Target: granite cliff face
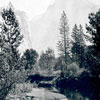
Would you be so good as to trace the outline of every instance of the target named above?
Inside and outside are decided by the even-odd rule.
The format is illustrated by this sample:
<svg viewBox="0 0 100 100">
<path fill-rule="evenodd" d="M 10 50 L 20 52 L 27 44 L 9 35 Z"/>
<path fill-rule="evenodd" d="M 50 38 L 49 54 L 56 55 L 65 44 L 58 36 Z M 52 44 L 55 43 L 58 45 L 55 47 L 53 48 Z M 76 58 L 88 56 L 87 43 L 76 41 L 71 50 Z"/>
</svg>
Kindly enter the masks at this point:
<svg viewBox="0 0 100 100">
<path fill-rule="evenodd" d="M 34 17 L 30 22 L 31 34 L 30 34 L 32 45 L 32 47 L 38 51 L 40 54 L 41 50 L 45 50 L 48 47 L 50 47 L 54 49 L 57 56 L 57 52 L 56 45 L 59 32 L 59 25 L 61 14 L 63 11 L 63 9 L 66 13 L 68 18 L 68 22 L 70 27 L 70 32 L 71 30 L 71 29 L 75 23 L 78 24 L 82 24 L 84 28 L 85 27 L 85 23 L 88 23 L 88 15 L 89 13 L 97 11 L 99 7 L 93 4 L 86 0 L 56 0 L 54 4 L 49 6 L 46 12 L 39 16 L 36 16 L 35 20 Z"/>
<path fill-rule="evenodd" d="M 30 33 L 31 33 L 30 31 L 30 27 L 28 18 L 25 12 L 21 11 L 15 11 L 16 16 L 18 20 L 20 26 L 21 32 L 22 33 L 24 37 L 21 45 L 19 49 L 20 49 L 21 52 L 26 51 L 24 50 L 28 49 L 32 47 L 30 37 Z"/>
<path fill-rule="evenodd" d="M 57 54 L 57 50 L 56 45 L 58 40 L 59 34 L 59 30 L 60 18 L 63 11 L 65 11 L 67 16 L 70 29 L 70 33 L 72 30 L 72 28 L 74 24 L 82 24 L 82 25 L 85 30 L 85 24 L 88 23 L 88 14 L 92 12 L 96 12 L 99 8 L 100 7 L 94 4 L 88 0 L 55 0 L 55 2 L 51 5 L 48 8 L 45 13 L 42 14 L 35 17 L 30 21 L 27 19 L 29 19 L 26 14 L 25 12 L 21 11 L 15 11 L 17 17 L 20 25 L 21 31 L 24 36 L 24 40 L 20 48 L 21 48 L 21 51 L 23 51 L 28 48 L 32 48 L 36 50 L 40 53 L 42 52 L 40 51 L 47 49 L 47 47 L 52 47 L 50 48 L 54 49 L 56 56 Z"/>
</svg>

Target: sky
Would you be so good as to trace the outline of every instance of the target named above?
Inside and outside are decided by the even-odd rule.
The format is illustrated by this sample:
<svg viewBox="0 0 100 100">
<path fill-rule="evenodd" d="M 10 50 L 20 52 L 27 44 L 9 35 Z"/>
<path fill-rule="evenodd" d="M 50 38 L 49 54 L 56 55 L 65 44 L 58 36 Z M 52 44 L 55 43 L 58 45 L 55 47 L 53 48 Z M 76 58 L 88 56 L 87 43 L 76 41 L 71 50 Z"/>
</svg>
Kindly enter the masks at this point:
<svg viewBox="0 0 100 100">
<path fill-rule="evenodd" d="M 5 7 L 10 3 L 8 2 L 11 2 L 15 9 L 18 10 L 25 11 L 30 20 L 34 17 L 41 14 L 45 12 L 48 7 L 48 6 L 53 4 L 55 0 L 0 0 L 0 7 L 6 6 Z"/>
<path fill-rule="evenodd" d="M 9 3 L 10 1 L 12 3 L 15 8 L 15 9 L 20 10 L 26 12 L 26 13 L 29 18 L 29 20 L 30 20 L 36 16 L 41 14 L 45 12 L 49 6 L 53 4 L 55 0 L 0 0 L 0 7 L 7 6 Z M 100 0 L 88 0 L 91 2 L 95 4 L 100 5 Z"/>
</svg>

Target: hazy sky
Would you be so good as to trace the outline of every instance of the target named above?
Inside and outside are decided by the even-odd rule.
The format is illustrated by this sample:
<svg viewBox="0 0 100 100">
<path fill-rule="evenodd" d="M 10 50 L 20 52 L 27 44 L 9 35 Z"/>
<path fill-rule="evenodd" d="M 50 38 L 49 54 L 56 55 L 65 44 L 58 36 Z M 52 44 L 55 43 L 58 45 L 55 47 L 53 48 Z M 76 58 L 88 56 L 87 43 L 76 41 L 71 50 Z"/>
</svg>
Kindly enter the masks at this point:
<svg viewBox="0 0 100 100">
<path fill-rule="evenodd" d="M 24 11 L 26 12 L 30 20 L 37 15 L 38 15 L 45 12 L 49 5 L 53 4 L 55 0 L 0 0 L 0 7 L 6 6 L 10 3 L 8 2 L 12 2 L 12 3 L 15 8 L 15 9 L 19 10 Z M 100 0 L 88 0 L 98 5 L 100 5 Z"/>
<path fill-rule="evenodd" d="M 9 3 L 10 1 L 15 8 L 17 10 L 25 11 L 27 14 L 29 18 L 30 19 L 37 15 L 38 15 L 45 12 L 49 5 L 50 5 L 56 0 L 0 0 L 0 7 L 7 6 Z"/>
</svg>

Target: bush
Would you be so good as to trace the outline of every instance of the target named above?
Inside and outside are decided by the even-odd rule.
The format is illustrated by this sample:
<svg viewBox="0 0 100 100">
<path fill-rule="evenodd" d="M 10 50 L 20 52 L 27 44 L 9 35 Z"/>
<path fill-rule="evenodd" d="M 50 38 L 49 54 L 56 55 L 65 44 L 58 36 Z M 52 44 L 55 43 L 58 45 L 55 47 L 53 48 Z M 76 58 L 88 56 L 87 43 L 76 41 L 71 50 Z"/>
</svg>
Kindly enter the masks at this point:
<svg viewBox="0 0 100 100">
<path fill-rule="evenodd" d="M 13 88 L 9 93 L 6 98 L 6 100 L 12 100 L 10 99 L 17 100 L 19 97 L 19 100 L 24 100 L 22 99 L 27 100 L 26 97 L 26 93 L 28 93 L 32 91 L 32 89 L 33 85 L 29 83 L 24 83 L 22 84 L 16 84 Z"/>
<path fill-rule="evenodd" d="M 67 71 L 65 73 L 67 78 L 68 77 L 79 77 L 82 73 L 83 72 L 86 70 L 82 68 L 78 68 L 80 67 L 75 63 L 73 63 L 67 66 Z"/>
</svg>

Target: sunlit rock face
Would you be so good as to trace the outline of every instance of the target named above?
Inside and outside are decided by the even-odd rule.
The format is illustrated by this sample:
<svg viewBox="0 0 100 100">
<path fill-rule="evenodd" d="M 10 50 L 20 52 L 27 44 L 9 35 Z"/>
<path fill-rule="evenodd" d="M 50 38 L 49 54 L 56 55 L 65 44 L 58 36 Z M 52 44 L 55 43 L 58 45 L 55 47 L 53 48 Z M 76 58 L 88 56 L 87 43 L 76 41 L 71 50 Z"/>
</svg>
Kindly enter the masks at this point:
<svg viewBox="0 0 100 100">
<path fill-rule="evenodd" d="M 21 33 L 22 35 L 23 33 L 23 38 L 24 36 L 21 46 L 19 48 L 21 52 L 26 51 L 24 50 L 28 49 L 32 47 L 31 44 L 30 35 L 31 31 L 30 33 L 30 27 L 28 18 L 25 12 L 17 10 L 18 11 L 15 11 L 16 16 L 18 20 L 19 24 L 21 31 L 20 29 Z"/>
<path fill-rule="evenodd" d="M 95 5 L 92 3 L 86 0 L 62 0 L 64 1 L 60 0 L 55 0 L 54 4 L 50 5 L 46 11 L 46 12 L 39 16 L 37 16 L 30 21 L 31 34 L 30 34 L 32 45 L 32 47 L 36 49 L 40 54 L 41 50 L 45 50 L 48 47 L 54 48 L 56 54 L 57 56 L 57 51 L 56 44 L 58 39 L 59 31 L 59 25 L 61 14 L 63 11 L 63 10 L 65 11 L 68 18 L 68 22 L 70 27 L 70 32 L 72 28 L 75 23 L 78 24 L 82 24 L 85 29 L 85 23 L 88 23 L 88 14 L 92 12 L 94 12 L 98 10 L 99 6 Z"/>
<path fill-rule="evenodd" d="M 25 12 L 21 11 L 15 10 L 15 13 L 19 22 L 21 30 L 21 32 L 24 36 L 23 42 L 20 47 L 21 52 L 28 48 L 32 48 L 37 50 L 40 54 L 42 52 L 40 51 L 47 49 L 47 47 L 52 47 L 50 48 L 54 49 L 56 56 L 58 55 L 57 50 L 57 43 L 59 36 L 59 28 L 61 15 L 64 9 L 64 12 L 65 10 L 67 16 L 70 29 L 70 33 L 72 29 L 72 28 L 75 23 L 79 25 L 79 24 L 83 24 L 82 25 L 85 30 L 85 24 L 88 23 L 88 14 L 92 12 L 96 12 L 99 8 L 100 7 L 86 0 L 55 0 L 55 2 L 51 5 L 48 8 L 45 13 L 42 14 L 35 17 L 30 21 Z"/>
</svg>

